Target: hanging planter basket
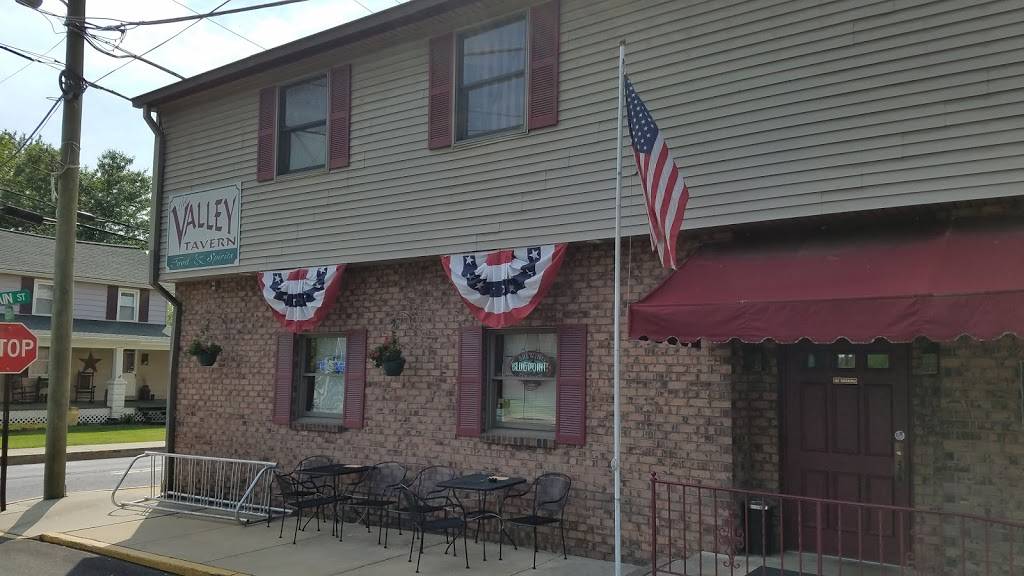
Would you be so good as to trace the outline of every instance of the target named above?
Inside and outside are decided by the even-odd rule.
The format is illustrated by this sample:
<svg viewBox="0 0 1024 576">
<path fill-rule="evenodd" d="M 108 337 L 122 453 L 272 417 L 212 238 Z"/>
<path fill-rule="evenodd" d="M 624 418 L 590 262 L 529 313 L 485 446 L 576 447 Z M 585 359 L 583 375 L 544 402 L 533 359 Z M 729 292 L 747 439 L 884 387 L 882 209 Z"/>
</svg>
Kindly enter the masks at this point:
<svg viewBox="0 0 1024 576">
<path fill-rule="evenodd" d="M 195 354 L 197 360 L 201 366 L 209 367 L 214 365 L 219 355 L 220 351 L 206 350 Z"/>
<path fill-rule="evenodd" d="M 196 338 L 191 343 L 186 351 L 190 355 L 195 356 L 200 365 L 206 367 L 213 366 L 222 350 L 221 346 L 209 338 L 206 327 L 204 327 Z"/>
<path fill-rule="evenodd" d="M 382 343 L 369 353 L 369 357 L 373 362 L 376 367 L 382 368 L 385 376 L 398 376 L 403 372 L 406 360 L 402 354 L 401 348 L 396 335 L 394 333 Z"/>
<path fill-rule="evenodd" d="M 398 376 L 402 374 L 407 360 L 403 357 L 393 360 L 382 361 L 381 366 L 385 375 L 388 376 Z"/>
</svg>

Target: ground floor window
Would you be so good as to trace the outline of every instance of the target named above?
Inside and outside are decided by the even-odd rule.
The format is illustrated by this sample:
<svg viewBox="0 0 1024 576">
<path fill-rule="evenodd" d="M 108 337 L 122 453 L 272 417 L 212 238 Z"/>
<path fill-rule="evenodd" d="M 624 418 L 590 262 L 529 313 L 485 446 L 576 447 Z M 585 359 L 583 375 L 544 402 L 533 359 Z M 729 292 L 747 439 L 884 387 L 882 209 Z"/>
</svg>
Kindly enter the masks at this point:
<svg viewBox="0 0 1024 576">
<path fill-rule="evenodd" d="M 124 350 L 123 355 L 122 373 L 126 374 L 129 373 L 134 373 L 136 369 L 136 350 Z"/>
<path fill-rule="evenodd" d="M 343 409 L 346 365 L 346 353 L 347 339 L 343 336 L 308 336 L 301 338 L 300 347 L 302 357 L 299 390 L 300 416 L 341 418 Z"/>
<path fill-rule="evenodd" d="M 486 388 L 486 427 L 554 431 L 556 420 L 556 390 L 558 339 L 556 330 L 510 330 L 489 332 L 487 342 L 488 363 L 489 367 Z"/>
</svg>

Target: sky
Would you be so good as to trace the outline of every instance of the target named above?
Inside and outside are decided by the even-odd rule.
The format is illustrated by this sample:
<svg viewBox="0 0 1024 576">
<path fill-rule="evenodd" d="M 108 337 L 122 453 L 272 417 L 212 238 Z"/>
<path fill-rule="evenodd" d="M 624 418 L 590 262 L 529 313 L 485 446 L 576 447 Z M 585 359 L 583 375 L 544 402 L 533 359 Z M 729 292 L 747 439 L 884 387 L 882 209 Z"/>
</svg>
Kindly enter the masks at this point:
<svg viewBox="0 0 1024 576">
<path fill-rule="evenodd" d="M 294 4 L 258 10 L 203 20 L 145 57 L 188 78 L 263 50 L 252 42 L 268 49 L 396 5 L 406 0 L 308 0 Z M 153 137 L 139 110 L 124 99 L 90 88 L 84 95 L 81 164 L 94 167 L 96 158 L 107 149 L 119 149 L 135 158 L 134 168 L 151 171 Z M 0 128 L 28 134 L 45 115 L 59 92 L 57 84 L 58 70 L 25 60 L 0 50 Z M 61 21 L 17 4 L 14 0 L 0 0 L 0 42 L 64 61 L 65 53 Z M 139 61 L 109 57 L 85 45 L 85 77 L 93 82 L 126 62 L 132 63 L 96 83 L 130 97 L 173 83 L 177 78 Z M 186 6 L 204 14 L 216 8 L 224 0 L 87 0 L 87 18 L 107 17 L 133 21 L 163 19 L 194 14 Z M 191 22 L 136 27 L 127 32 L 120 46 L 138 55 L 185 29 Z M 61 117 L 59 109 L 39 133 L 44 141 L 59 145 Z M 42 10 L 63 15 L 66 7 L 58 0 L 43 0 Z M 230 0 L 222 10 L 266 3 L 271 0 Z"/>
</svg>

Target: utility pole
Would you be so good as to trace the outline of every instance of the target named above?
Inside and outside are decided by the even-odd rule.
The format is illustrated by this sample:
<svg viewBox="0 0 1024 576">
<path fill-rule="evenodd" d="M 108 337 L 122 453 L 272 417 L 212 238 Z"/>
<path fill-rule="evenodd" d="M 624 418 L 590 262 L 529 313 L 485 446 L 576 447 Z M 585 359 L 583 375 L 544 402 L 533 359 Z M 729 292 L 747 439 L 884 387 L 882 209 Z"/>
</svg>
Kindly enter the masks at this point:
<svg viewBox="0 0 1024 576">
<path fill-rule="evenodd" d="M 79 165 L 82 107 L 84 56 L 83 24 L 86 12 L 86 0 L 68 0 L 66 26 L 67 31 L 65 69 L 60 76 L 60 85 L 63 96 L 63 109 L 61 147 L 61 160 L 58 184 L 56 238 L 50 354 L 44 477 L 44 499 L 55 499 L 65 497 L 66 457 L 70 387 L 72 372 L 71 338 L 72 334 L 74 265 L 79 187 Z"/>
</svg>

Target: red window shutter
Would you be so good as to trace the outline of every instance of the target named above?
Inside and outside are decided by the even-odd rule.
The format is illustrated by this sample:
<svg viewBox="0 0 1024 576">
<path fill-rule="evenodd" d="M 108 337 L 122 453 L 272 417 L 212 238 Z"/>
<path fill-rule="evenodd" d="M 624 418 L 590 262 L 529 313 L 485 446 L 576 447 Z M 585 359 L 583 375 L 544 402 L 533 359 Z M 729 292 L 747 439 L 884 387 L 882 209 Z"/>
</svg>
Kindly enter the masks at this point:
<svg viewBox="0 0 1024 576">
<path fill-rule="evenodd" d="M 367 334 L 365 330 L 358 330 L 347 333 L 346 364 L 343 417 L 343 424 L 344 428 L 358 429 L 363 427 L 364 418 Z"/>
<path fill-rule="evenodd" d="M 445 35 L 431 39 L 429 45 L 429 69 L 428 148 L 433 149 L 449 147 L 452 143 L 453 134 L 452 129 L 453 83 L 453 34 L 449 33 Z"/>
<path fill-rule="evenodd" d="M 559 19 L 559 0 L 554 0 L 534 7 L 530 9 L 530 69 L 528 129 L 536 129 L 556 125 L 558 121 L 559 75 L 559 50 L 560 46 Z"/>
<path fill-rule="evenodd" d="M 257 154 L 257 181 L 263 182 L 271 180 L 275 177 L 276 169 L 275 145 L 276 133 L 277 105 L 277 87 L 268 87 L 259 92 L 259 106 Z"/>
<path fill-rule="evenodd" d="M 568 444 L 584 445 L 586 436 L 586 380 L 587 358 L 587 327 L 583 325 L 565 325 L 558 328 L 558 353 L 556 407 L 556 442 Z"/>
<path fill-rule="evenodd" d="M 272 420 L 274 424 L 286 425 L 290 423 L 292 411 L 292 401 L 295 336 L 291 333 L 278 333 L 277 338 L 277 349 L 275 373 L 274 400 Z"/>
<path fill-rule="evenodd" d="M 150 290 L 146 289 L 141 289 L 140 292 L 139 304 L 138 321 L 141 323 L 145 323 L 149 321 L 150 294 Z"/>
<path fill-rule="evenodd" d="M 106 320 L 117 320 L 117 315 L 119 292 L 119 288 L 116 286 L 108 286 L 106 308 Z"/>
<path fill-rule="evenodd" d="M 329 123 L 329 169 L 337 169 L 348 167 L 350 162 L 350 128 L 351 106 L 351 64 L 346 64 L 332 69 L 330 75 L 330 91 L 329 100 L 330 104 Z"/>
<path fill-rule="evenodd" d="M 32 303 L 34 299 L 34 293 L 35 287 L 34 278 L 30 277 L 21 277 L 21 289 L 28 291 L 33 294 L 33 299 L 28 303 L 20 305 L 20 310 L 18 311 L 22 314 L 33 314 Z"/>
<path fill-rule="evenodd" d="M 459 361 L 457 387 L 457 419 L 456 436 L 461 437 L 479 437 L 482 430 L 482 408 L 484 377 L 484 346 L 483 329 L 479 325 L 461 329 L 459 340 Z"/>
</svg>

